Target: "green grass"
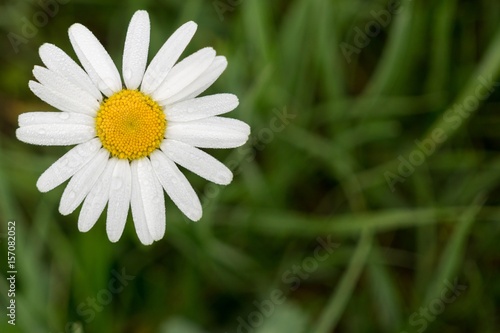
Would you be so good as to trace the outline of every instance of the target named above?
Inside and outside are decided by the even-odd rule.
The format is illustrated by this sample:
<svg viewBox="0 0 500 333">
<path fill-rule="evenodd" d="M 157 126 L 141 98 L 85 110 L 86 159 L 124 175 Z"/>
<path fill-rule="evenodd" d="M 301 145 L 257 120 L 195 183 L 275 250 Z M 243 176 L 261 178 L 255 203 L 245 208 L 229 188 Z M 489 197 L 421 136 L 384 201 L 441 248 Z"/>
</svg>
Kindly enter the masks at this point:
<svg viewBox="0 0 500 333">
<path fill-rule="evenodd" d="M 497 316 L 500 307 L 499 268 L 500 205 L 499 108 L 500 41 L 499 2 L 492 0 L 466 0 L 405 1 L 390 23 L 347 61 L 342 52 L 341 43 L 355 44 L 356 28 L 364 29 L 388 3 L 380 0 L 267 0 L 217 1 L 231 9 L 220 14 L 211 0 L 69 1 L 15 52 L 8 38 L 8 33 L 23 34 L 23 16 L 29 20 L 42 8 L 34 1 L 10 1 L 0 5 L 0 108 L 0 233 L 5 234 L 8 220 L 16 220 L 17 308 L 16 327 L 6 323 L 7 289 L 7 238 L 0 238 L 0 279 L 1 309 L 0 332 L 156 332 L 163 333 L 246 332 L 253 324 L 256 333 L 405 332 L 499 332 L 500 326 Z M 74 57 L 66 30 L 74 21 L 87 25 L 105 45 L 120 69 L 126 25 L 136 9 L 149 10 L 152 26 L 150 59 L 176 27 L 191 19 L 200 25 L 197 33 L 184 55 L 209 45 L 228 58 L 229 68 L 207 93 L 235 92 L 241 105 L 229 115 L 251 124 L 252 140 L 242 149 L 209 152 L 235 170 L 234 182 L 225 188 L 186 173 L 205 206 L 201 222 L 190 223 L 167 198 L 167 232 L 164 239 L 148 247 L 140 245 L 130 218 L 121 240 L 114 245 L 107 240 L 103 216 L 89 233 L 77 232 L 78 211 L 64 218 L 57 212 L 63 186 L 42 195 L 35 186 L 38 176 L 68 149 L 30 146 L 17 141 L 14 134 L 20 112 L 49 109 L 27 89 L 33 66 L 41 64 L 37 47 L 46 42 L 56 44 Z M 403 176 L 399 157 L 409 160 L 421 151 L 416 142 L 431 142 L 435 149 Z M 91 299 L 104 296 L 116 274 L 124 270 L 132 278 L 108 299 L 92 308 Z M 465 288 L 452 302 L 442 300 L 455 280 Z M 321 260 L 316 257 L 320 237 L 338 245 L 330 254 L 323 249 Z M 491 91 L 485 99 L 476 96 L 481 77 L 491 80 L 482 88 Z M 274 125 L 284 111 L 291 115 L 278 131 Z M 473 98 L 478 103 L 460 114 L 456 105 L 467 105 Z M 426 318 L 420 311 L 427 308 L 435 312 Z M 389 186 L 387 174 L 400 177 Z M 436 129 L 446 140 L 435 140 Z"/>
</svg>

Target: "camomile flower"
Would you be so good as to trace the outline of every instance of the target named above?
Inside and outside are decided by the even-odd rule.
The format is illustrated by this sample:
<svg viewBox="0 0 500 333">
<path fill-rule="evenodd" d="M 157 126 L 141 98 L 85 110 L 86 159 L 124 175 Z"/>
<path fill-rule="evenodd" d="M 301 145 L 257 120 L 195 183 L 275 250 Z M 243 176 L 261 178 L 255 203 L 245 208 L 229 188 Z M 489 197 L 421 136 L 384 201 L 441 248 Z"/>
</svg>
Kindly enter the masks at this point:
<svg viewBox="0 0 500 333">
<path fill-rule="evenodd" d="M 61 111 L 55 112 L 31 112 L 19 115 L 19 127 L 16 132 L 18 139 L 29 144 L 53 146 L 75 146 L 47 169 L 39 178 L 36 185 L 41 192 L 48 192 L 70 179 L 61 198 L 59 210 L 62 215 L 69 215 L 83 202 L 78 221 L 78 230 L 85 232 L 91 229 L 107 205 L 106 229 L 109 240 L 116 243 L 122 235 L 130 206 L 136 231 L 141 242 L 147 245 L 162 238 L 165 232 L 165 214 L 164 191 L 181 211 L 191 220 L 196 221 L 202 217 L 202 208 L 196 193 L 177 165 L 181 166 L 214 183 L 226 185 L 232 181 L 232 172 L 223 164 L 199 148 L 234 148 L 243 145 L 248 139 L 250 129 L 246 122 L 219 116 L 236 108 L 238 104 L 237 96 L 230 94 L 219 94 L 197 97 L 213 84 L 226 68 L 228 62 L 210 47 L 204 48 L 175 64 L 198 28 L 194 21 L 182 25 L 165 43 L 147 66 L 150 31 L 150 21 L 146 11 L 137 11 L 131 19 L 125 41 L 122 70 L 123 83 L 117 68 L 107 52 L 91 31 L 79 23 L 69 27 L 69 38 L 83 69 L 62 50 L 51 44 L 41 45 L 39 52 L 45 67 L 35 66 L 33 73 L 37 81 L 29 81 L 29 87 L 40 99 Z"/>
</svg>

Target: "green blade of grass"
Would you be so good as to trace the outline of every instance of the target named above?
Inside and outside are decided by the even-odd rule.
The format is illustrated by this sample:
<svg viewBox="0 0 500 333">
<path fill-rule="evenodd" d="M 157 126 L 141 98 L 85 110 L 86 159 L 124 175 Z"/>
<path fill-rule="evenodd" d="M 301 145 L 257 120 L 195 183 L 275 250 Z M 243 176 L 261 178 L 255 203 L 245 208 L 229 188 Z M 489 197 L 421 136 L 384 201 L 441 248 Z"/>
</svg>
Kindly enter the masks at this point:
<svg viewBox="0 0 500 333">
<path fill-rule="evenodd" d="M 313 327 L 312 332 L 317 333 L 327 333 L 332 332 L 338 323 L 344 311 L 362 272 L 371 249 L 373 240 L 371 232 L 369 229 L 365 229 L 362 233 L 356 249 L 346 271 L 342 277 L 338 285 L 330 298 L 321 314 L 317 324 Z"/>
</svg>

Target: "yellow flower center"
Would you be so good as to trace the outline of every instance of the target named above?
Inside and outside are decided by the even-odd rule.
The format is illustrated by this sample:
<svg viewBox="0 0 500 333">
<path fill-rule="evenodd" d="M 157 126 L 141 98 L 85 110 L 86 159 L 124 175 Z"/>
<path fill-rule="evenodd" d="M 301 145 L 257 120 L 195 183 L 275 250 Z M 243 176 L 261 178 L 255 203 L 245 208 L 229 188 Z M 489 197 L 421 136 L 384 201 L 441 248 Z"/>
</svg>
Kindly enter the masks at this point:
<svg viewBox="0 0 500 333">
<path fill-rule="evenodd" d="M 162 108 L 148 96 L 136 90 L 122 90 L 103 101 L 97 114 L 96 119 L 96 127 L 97 135 L 101 141 L 102 145 L 110 152 L 112 156 L 122 159 L 133 160 L 148 156 L 155 150 L 159 148 L 165 134 L 166 124 L 166 119 Z"/>
</svg>

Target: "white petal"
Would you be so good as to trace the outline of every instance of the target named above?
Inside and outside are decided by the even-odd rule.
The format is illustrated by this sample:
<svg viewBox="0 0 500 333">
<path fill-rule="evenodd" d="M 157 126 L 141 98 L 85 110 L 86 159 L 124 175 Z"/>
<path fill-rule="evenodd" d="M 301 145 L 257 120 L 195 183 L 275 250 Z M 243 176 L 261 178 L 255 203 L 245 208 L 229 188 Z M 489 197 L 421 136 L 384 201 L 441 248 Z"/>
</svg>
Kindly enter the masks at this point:
<svg viewBox="0 0 500 333">
<path fill-rule="evenodd" d="M 40 57 L 47 68 L 59 74 L 68 80 L 93 96 L 97 101 L 102 101 L 102 94 L 91 81 L 87 73 L 72 59 L 63 51 L 55 45 L 46 43 L 41 46 L 39 50 Z"/>
<path fill-rule="evenodd" d="M 122 89 L 121 79 L 118 71 L 110 56 L 105 49 L 92 32 L 82 25 L 77 23 L 70 27 L 68 32 L 71 43 L 81 63 L 93 82 L 99 89 L 103 93 L 108 97 Z"/>
<path fill-rule="evenodd" d="M 102 148 L 93 159 L 73 176 L 63 192 L 59 207 L 59 212 L 63 215 L 69 215 L 79 206 L 94 185 L 97 180 L 106 167 L 109 155 L 108 151 Z"/>
<path fill-rule="evenodd" d="M 130 164 L 128 160 L 112 158 L 117 161 L 116 166 L 112 174 L 111 187 L 109 195 L 108 213 L 107 214 L 106 229 L 108 237 L 111 242 L 115 242 L 119 240 L 123 232 L 125 226 L 130 205 L 132 186 Z"/>
<path fill-rule="evenodd" d="M 138 10 L 133 16 L 128 27 L 124 50 L 122 72 L 124 81 L 127 88 L 133 90 L 138 88 L 142 81 L 146 66 L 149 46 L 150 34 L 150 23 L 148 13 L 143 10 Z"/>
<path fill-rule="evenodd" d="M 96 138 L 94 139 L 79 145 L 69 151 L 50 166 L 39 178 L 36 185 L 40 192 L 47 192 L 63 183 L 77 172 L 95 156 L 101 147 L 100 139 Z"/>
<path fill-rule="evenodd" d="M 223 56 L 217 56 L 212 63 L 208 69 L 196 79 L 196 80 L 181 91 L 173 96 L 167 99 L 160 101 L 160 105 L 171 105 L 178 102 L 191 99 L 197 96 L 203 92 L 211 86 L 220 76 L 227 67 L 227 59 Z"/>
<path fill-rule="evenodd" d="M 138 174 L 138 160 L 134 160 L 131 164 L 132 189 L 131 200 L 131 207 L 133 219 L 137 235 L 142 244 L 149 245 L 153 243 L 153 239 L 150 233 L 146 218 L 142 197 L 140 184 Z"/>
<path fill-rule="evenodd" d="M 164 44 L 152 60 L 146 71 L 142 82 L 141 91 L 147 94 L 150 94 L 158 88 L 174 65 L 192 38 L 197 28 L 197 24 L 191 21 L 186 23 L 176 30 Z"/>
<path fill-rule="evenodd" d="M 81 113 L 89 115 L 93 115 L 97 112 L 95 109 L 83 104 L 80 104 L 78 100 L 73 99 L 63 93 L 41 84 L 35 81 L 29 81 L 29 87 L 33 93 L 46 103 L 62 111 Z"/>
<path fill-rule="evenodd" d="M 174 163 L 160 150 L 157 150 L 150 155 L 153 168 L 160 183 L 163 187 L 170 198 L 183 213 L 190 219 L 197 222 L 202 216 L 202 208 L 199 199 L 194 190 L 186 178 Z"/>
<path fill-rule="evenodd" d="M 165 230 L 165 206 L 164 202 L 163 189 L 159 182 L 152 168 L 150 160 L 148 158 L 138 159 L 137 166 L 137 172 L 141 199 L 143 204 L 146 220 L 150 234 L 154 240 L 159 240 L 164 236 Z"/>
<path fill-rule="evenodd" d="M 58 74 L 57 73 L 40 66 L 35 66 L 33 70 L 33 74 L 40 83 L 48 88 L 61 94 L 67 98 L 82 106 L 87 111 L 84 113 L 91 115 L 95 115 L 100 106 L 97 100 L 91 95 Z"/>
<path fill-rule="evenodd" d="M 165 79 L 158 88 L 158 89 L 153 92 L 152 96 L 154 100 L 162 100 L 167 99 L 176 94 L 193 82 L 197 78 L 210 66 L 214 59 L 216 54 L 214 48 L 207 47 L 187 57 L 172 68 Z"/>
<path fill-rule="evenodd" d="M 183 122 L 201 119 L 226 113 L 235 109 L 239 103 L 238 98 L 232 94 L 217 94 L 208 96 L 192 99 L 177 103 L 171 106 L 167 106 L 165 109 L 166 116 L 168 121 Z"/>
<path fill-rule="evenodd" d="M 70 124 L 43 124 L 39 125 L 34 125 L 22 127 L 16 130 L 16 135 L 19 140 L 27 143 L 36 145 L 59 146 L 73 145 L 85 142 L 95 137 L 96 135 L 95 128 L 91 126 Z"/>
<path fill-rule="evenodd" d="M 167 138 L 183 142 L 196 147 L 205 148 L 234 148 L 243 145 L 248 139 L 250 132 L 250 127 L 245 123 L 236 119 L 219 117 L 212 117 L 204 119 L 188 122 L 168 122 L 166 133 Z"/>
<path fill-rule="evenodd" d="M 94 186 L 86 197 L 81 210 L 78 221 L 78 228 L 80 232 L 87 232 L 93 227 L 102 213 L 108 201 L 112 174 L 116 163 L 116 159 L 109 159 L 105 169 L 102 173 Z"/>
<path fill-rule="evenodd" d="M 198 175 L 208 180 L 218 184 L 225 185 L 229 184 L 232 180 L 233 176 L 231 171 L 223 164 L 215 158 L 199 149 L 178 141 L 167 139 L 162 143 L 161 148 L 169 158 L 176 163 Z"/>
<path fill-rule="evenodd" d="M 94 118 L 84 114 L 67 112 L 27 112 L 19 115 L 18 120 L 20 127 L 35 125 L 50 124 L 75 124 L 90 126 L 95 126 L 95 120 Z"/>
</svg>

